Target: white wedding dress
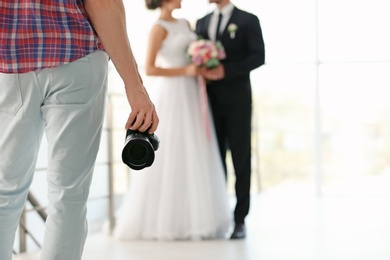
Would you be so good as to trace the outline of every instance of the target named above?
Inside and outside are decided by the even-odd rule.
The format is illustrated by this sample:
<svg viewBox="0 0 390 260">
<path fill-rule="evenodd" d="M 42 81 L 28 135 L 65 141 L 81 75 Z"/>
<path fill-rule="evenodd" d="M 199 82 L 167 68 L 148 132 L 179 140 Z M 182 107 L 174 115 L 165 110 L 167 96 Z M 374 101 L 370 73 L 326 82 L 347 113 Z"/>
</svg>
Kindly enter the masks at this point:
<svg viewBox="0 0 390 260">
<path fill-rule="evenodd" d="M 160 147 L 155 153 L 155 160 L 152 166 L 139 171 L 131 172 L 129 191 L 125 196 L 117 214 L 116 225 L 113 233 L 116 238 L 138 240 L 142 239 L 151 240 L 190 240 L 224 238 L 232 222 L 226 187 L 226 183 L 214 133 L 211 130 L 211 139 L 206 136 L 205 125 L 202 120 L 199 87 L 198 81 L 194 77 L 180 76 L 178 77 L 155 77 L 151 89 L 151 98 L 155 105 L 160 121 L 156 134 L 160 140 Z M 196 35 L 191 30 L 186 20 L 180 19 L 175 22 L 156 21 L 166 29 L 168 33 L 157 56 L 156 62 L 160 67 L 169 68 L 181 67 L 188 63 L 185 57 L 186 49 L 190 42 L 196 39 Z M 210 114 L 208 114 L 209 125 L 213 126 L 210 120 Z"/>
</svg>

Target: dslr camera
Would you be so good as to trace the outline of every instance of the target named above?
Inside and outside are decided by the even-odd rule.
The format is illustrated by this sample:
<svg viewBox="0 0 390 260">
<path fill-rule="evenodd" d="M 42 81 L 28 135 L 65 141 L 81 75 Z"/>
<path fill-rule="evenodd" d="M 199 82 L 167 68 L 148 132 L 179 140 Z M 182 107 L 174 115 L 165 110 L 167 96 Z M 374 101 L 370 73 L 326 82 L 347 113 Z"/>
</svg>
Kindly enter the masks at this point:
<svg viewBox="0 0 390 260">
<path fill-rule="evenodd" d="M 137 130 L 127 129 L 125 143 L 122 153 L 122 161 L 132 169 L 135 170 L 140 170 L 146 167 L 151 166 L 154 161 L 155 156 L 154 152 L 158 149 L 159 145 L 159 141 L 158 137 L 154 134 L 150 134 L 146 132 L 140 132 Z"/>
</svg>

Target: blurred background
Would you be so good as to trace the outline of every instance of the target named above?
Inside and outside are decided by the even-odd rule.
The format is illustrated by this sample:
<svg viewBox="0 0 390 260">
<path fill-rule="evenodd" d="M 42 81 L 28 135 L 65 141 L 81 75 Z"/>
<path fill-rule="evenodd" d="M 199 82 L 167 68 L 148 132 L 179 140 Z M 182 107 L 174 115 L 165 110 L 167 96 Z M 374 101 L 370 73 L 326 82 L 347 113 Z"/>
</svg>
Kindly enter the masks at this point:
<svg viewBox="0 0 390 260">
<path fill-rule="evenodd" d="M 259 16 L 265 42 L 266 54 L 266 64 L 252 72 L 254 109 L 253 120 L 253 156 L 252 193 L 278 198 L 338 198 L 355 197 L 364 200 L 368 198 L 380 198 L 382 208 L 390 199 L 390 47 L 390 17 L 388 13 L 390 2 L 386 0 L 258 0 L 231 0 L 238 7 L 251 12 Z M 131 180 L 132 172 L 120 161 L 125 134 L 124 125 L 130 111 L 123 89 L 123 83 L 110 63 L 109 92 L 105 128 L 91 192 L 88 214 L 91 232 L 101 231 L 103 223 L 107 222 L 111 190 L 117 208 Z M 148 91 L 153 94 L 153 79 L 144 75 L 144 63 L 149 29 L 157 19 L 158 11 L 146 10 L 144 1 L 125 0 L 128 31 L 132 47 Z M 182 0 L 182 8 L 175 13 L 175 17 L 188 19 L 194 28 L 196 20 L 214 8 L 207 0 Z M 31 190 L 42 205 L 46 205 L 46 144 L 43 143 L 35 177 Z M 43 235 L 43 222 L 32 212 L 27 205 L 26 218 L 30 223 L 36 223 L 31 229 L 38 241 Z M 230 194 L 234 194 L 232 170 L 230 164 L 228 188 Z M 33 251 L 36 245 L 30 241 L 28 248 Z M 18 249 L 18 240 L 15 245 Z"/>
</svg>

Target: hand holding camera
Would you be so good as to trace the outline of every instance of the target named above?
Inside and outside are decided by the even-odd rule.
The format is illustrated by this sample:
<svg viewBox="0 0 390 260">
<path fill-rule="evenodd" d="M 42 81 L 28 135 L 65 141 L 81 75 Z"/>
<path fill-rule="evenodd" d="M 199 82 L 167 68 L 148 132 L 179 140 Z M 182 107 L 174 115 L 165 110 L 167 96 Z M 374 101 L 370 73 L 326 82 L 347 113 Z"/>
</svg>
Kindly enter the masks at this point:
<svg viewBox="0 0 390 260">
<path fill-rule="evenodd" d="M 151 166 L 154 161 L 155 155 L 154 151 L 158 149 L 159 145 L 159 141 L 158 137 L 154 134 L 149 134 L 147 131 L 143 132 L 139 132 L 138 130 L 134 130 L 128 129 L 126 133 L 126 138 L 124 147 L 122 153 L 122 161 L 132 169 L 136 170 L 140 170 L 146 167 Z"/>
</svg>

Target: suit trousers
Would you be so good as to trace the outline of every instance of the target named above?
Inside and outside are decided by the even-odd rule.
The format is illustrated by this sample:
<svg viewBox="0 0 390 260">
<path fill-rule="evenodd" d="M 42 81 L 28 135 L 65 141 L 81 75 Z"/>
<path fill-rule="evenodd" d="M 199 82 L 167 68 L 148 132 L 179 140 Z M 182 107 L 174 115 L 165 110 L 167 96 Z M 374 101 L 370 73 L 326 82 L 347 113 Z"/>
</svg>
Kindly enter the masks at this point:
<svg viewBox="0 0 390 260">
<path fill-rule="evenodd" d="M 219 97 L 209 90 L 208 94 L 210 102 L 219 148 L 226 175 L 227 175 L 226 156 L 228 150 L 230 150 L 234 169 L 235 181 L 236 205 L 234 211 L 234 220 L 236 224 L 245 223 L 245 219 L 249 212 L 250 204 L 251 169 L 251 127 L 252 105 L 251 91 L 243 91 L 235 96 L 236 100 L 233 102 L 225 102 L 225 99 Z"/>
<path fill-rule="evenodd" d="M 53 68 L 49 68 L 22 74 L 0 74 L 1 91 L 0 100 L 0 212 L 0 260 L 11 260 L 12 249 L 19 220 L 33 177 L 41 140 L 45 132 L 48 145 L 48 167 L 47 171 L 48 199 L 47 217 L 41 260 L 77 260 L 81 257 L 87 234 L 86 207 L 94 166 L 100 143 L 103 121 L 107 86 L 108 56 L 104 51 L 97 51 L 76 61 Z"/>
</svg>

